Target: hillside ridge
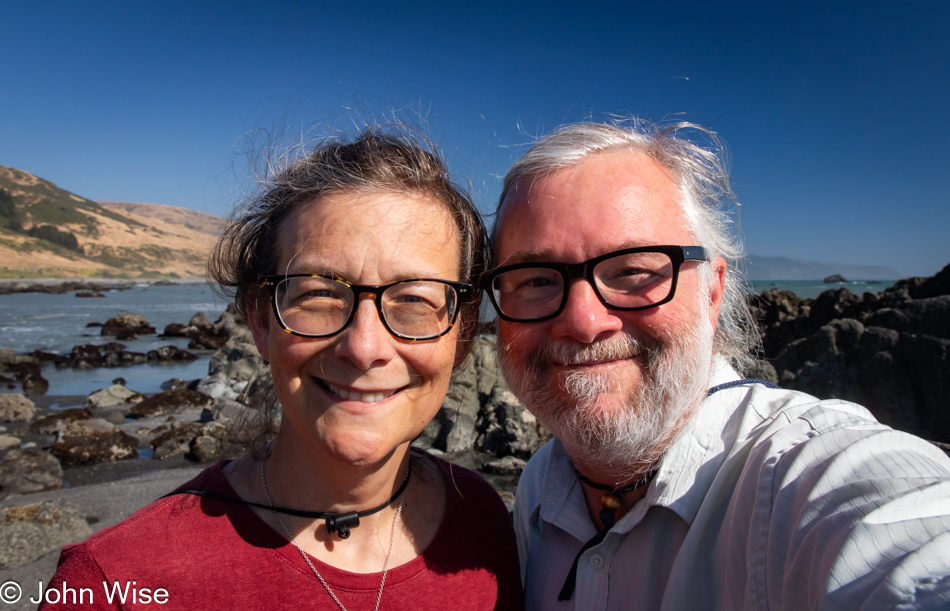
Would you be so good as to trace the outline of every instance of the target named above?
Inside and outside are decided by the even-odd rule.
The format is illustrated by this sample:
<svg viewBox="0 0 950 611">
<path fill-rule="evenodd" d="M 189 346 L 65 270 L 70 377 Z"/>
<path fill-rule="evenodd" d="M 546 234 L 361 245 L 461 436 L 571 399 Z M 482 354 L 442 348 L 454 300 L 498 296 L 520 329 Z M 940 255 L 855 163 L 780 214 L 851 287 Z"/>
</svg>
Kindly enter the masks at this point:
<svg viewBox="0 0 950 611">
<path fill-rule="evenodd" d="M 80 196 L 23 170 L 0 165 L 0 278 L 122 278 L 135 279 L 203 277 L 205 273 L 207 256 L 215 237 L 223 225 L 224 219 L 183 208 L 158 204 L 119 202 L 97 202 Z"/>
</svg>

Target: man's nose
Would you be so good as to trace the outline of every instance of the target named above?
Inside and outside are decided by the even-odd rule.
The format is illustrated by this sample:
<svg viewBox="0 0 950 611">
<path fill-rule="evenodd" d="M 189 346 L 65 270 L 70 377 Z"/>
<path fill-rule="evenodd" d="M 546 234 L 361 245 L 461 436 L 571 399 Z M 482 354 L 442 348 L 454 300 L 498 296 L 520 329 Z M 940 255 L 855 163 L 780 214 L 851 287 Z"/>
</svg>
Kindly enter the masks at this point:
<svg viewBox="0 0 950 611">
<path fill-rule="evenodd" d="M 555 337 L 568 337 L 583 343 L 592 343 L 602 334 L 622 330 L 623 322 L 616 311 L 610 310 L 603 304 L 597 296 L 592 285 L 585 279 L 579 278 L 572 281 L 568 288 L 568 298 L 563 311 L 554 320 L 552 331 Z"/>
</svg>

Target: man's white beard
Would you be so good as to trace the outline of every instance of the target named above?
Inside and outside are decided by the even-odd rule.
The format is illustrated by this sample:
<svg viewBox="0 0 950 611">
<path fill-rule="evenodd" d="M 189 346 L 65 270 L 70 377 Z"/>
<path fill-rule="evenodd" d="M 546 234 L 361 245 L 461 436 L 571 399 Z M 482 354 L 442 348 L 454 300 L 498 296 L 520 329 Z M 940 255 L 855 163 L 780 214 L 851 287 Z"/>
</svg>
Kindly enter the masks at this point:
<svg viewBox="0 0 950 611">
<path fill-rule="evenodd" d="M 499 345 L 499 361 L 504 375 L 515 394 L 564 445 L 576 468 L 589 477 L 610 478 L 605 484 L 624 484 L 649 471 L 659 460 L 677 437 L 704 396 L 711 371 L 714 330 L 707 311 L 700 311 L 692 328 L 641 342 L 628 335 L 619 335 L 591 344 L 583 344 L 569 340 L 558 340 L 526 355 L 524 364 L 514 362 L 504 346 Z M 558 376 L 560 389 L 551 388 L 542 375 L 550 363 L 585 363 L 632 358 L 643 354 L 646 364 L 642 381 L 630 394 L 623 408 L 604 409 L 597 406 L 599 398 L 620 382 L 613 373 L 598 374 L 577 370 Z M 574 402 L 566 406 L 565 394 Z"/>
</svg>

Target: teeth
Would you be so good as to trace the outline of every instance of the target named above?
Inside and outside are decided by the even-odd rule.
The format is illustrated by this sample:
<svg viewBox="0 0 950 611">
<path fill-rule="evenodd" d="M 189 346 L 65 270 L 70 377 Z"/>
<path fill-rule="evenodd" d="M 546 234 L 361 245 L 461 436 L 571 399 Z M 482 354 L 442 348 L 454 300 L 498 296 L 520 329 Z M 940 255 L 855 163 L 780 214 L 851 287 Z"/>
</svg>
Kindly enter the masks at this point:
<svg viewBox="0 0 950 611">
<path fill-rule="evenodd" d="M 346 391 L 329 383 L 324 381 L 326 387 L 339 397 L 345 400 L 352 401 L 356 401 L 364 403 L 374 403 L 379 402 L 392 395 L 396 391 L 387 391 L 372 393 L 363 393 Z"/>
</svg>

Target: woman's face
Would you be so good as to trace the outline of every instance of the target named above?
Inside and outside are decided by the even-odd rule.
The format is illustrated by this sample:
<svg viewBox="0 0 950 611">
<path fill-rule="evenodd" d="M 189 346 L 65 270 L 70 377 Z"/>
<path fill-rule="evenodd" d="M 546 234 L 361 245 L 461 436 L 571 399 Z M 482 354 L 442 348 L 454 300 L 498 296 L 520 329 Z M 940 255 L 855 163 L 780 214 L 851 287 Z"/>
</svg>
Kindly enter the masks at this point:
<svg viewBox="0 0 950 611">
<path fill-rule="evenodd" d="M 304 451 L 322 453 L 337 461 L 356 466 L 372 465 L 390 456 L 394 449 L 415 439 L 442 405 L 456 357 L 458 324 L 447 334 L 435 340 L 412 342 L 395 338 L 384 328 L 371 294 L 360 295 L 353 321 L 341 333 L 329 338 L 316 339 L 294 336 L 281 329 L 268 302 L 249 313 L 254 338 L 262 357 L 270 362 L 276 391 L 284 411 L 278 440 Z M 313 273 L 333 275 L 354 284 L 381 285 L 402 279 L 427 278 L 459 281 L 459 241 L 455 225 L 443 205 L 431 197 L 398 193 L 343 193 L 324 197 L 298 206 L 284 221 L 280 232 L 278 274 Z"/>
</svg>

